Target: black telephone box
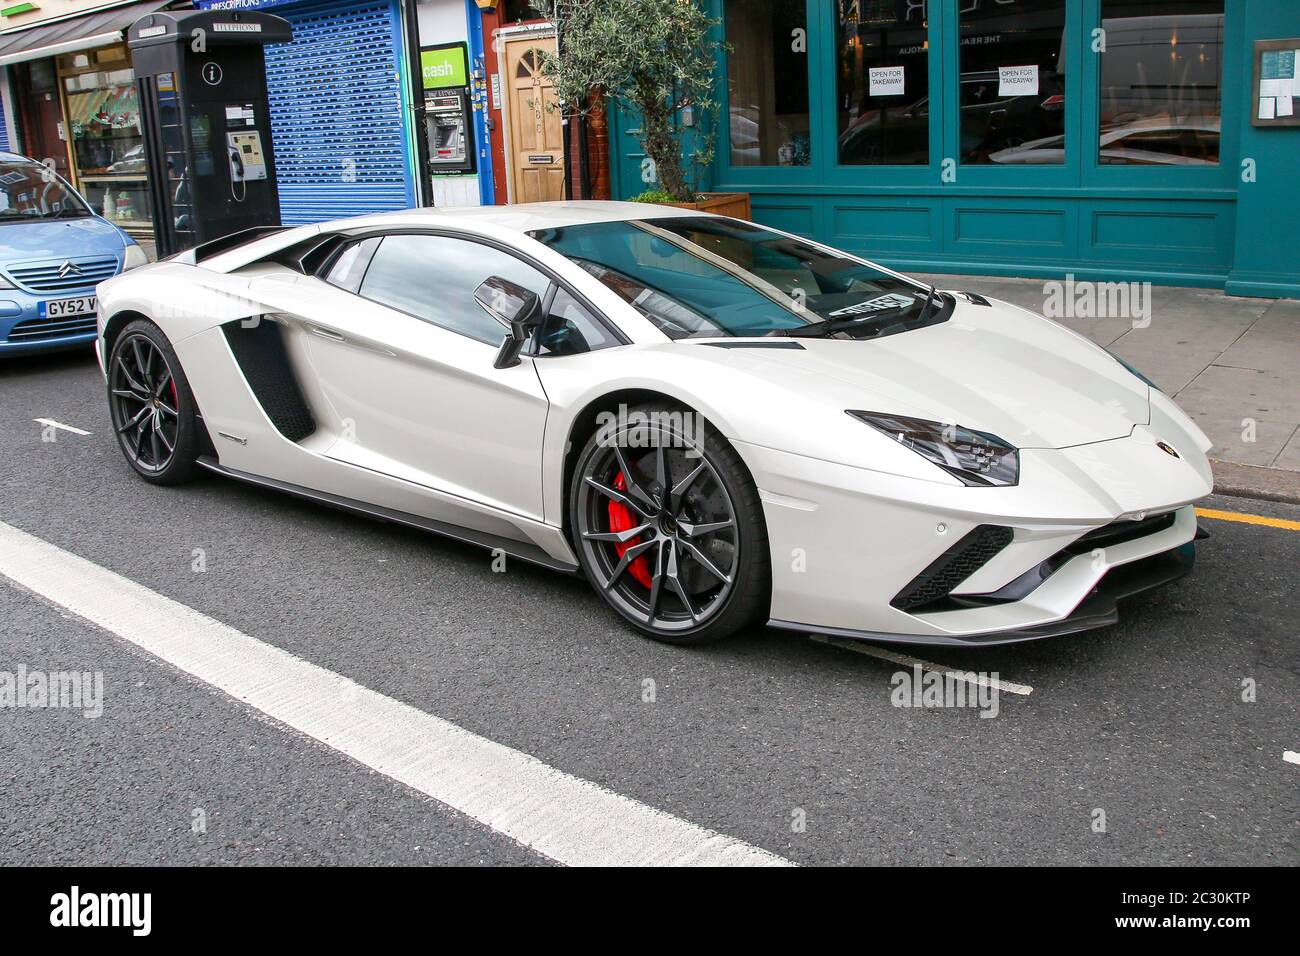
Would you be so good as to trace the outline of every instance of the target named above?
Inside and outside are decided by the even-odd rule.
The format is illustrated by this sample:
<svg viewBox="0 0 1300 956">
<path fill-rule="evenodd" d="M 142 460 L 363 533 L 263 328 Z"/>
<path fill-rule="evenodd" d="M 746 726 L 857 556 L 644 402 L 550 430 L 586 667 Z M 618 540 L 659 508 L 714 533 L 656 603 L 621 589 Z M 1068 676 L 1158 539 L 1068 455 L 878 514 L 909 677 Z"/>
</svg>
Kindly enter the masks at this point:
<svg viewBox="0 0 1300 956">
<path fill-rule="evenodd" d="M 263 46 L 292 39 L 291 25 L 281 17 L 256 12 L 182 11 L 153 13 L 137 21 L 127 32 L 138 89 L 158 256 L 166 256 L 246 228 L 280 224 Z"/>
</svg>

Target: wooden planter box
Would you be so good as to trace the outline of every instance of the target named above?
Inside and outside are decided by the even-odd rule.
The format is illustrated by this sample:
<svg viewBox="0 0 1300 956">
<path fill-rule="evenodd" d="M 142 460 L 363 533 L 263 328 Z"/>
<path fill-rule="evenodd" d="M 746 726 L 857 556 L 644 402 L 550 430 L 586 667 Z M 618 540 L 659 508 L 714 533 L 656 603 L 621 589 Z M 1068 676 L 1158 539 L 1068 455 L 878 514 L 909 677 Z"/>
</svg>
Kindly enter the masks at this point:
<svg viewBox="0 0 1300 956">
<path fill-rule="evenodd" d="M 680 208 L 699 210 L 749 221 L 752 219 L 750 193 L 701 193 L 697 202 L 671 204 Z"/>
</svg>

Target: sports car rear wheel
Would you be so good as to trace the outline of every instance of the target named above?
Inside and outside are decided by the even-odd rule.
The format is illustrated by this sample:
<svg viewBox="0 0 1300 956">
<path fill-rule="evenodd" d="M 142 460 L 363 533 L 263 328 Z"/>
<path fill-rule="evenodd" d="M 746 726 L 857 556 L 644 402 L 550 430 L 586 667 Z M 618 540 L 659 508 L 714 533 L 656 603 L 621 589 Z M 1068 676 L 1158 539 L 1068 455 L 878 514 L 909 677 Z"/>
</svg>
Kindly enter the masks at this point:
<svg viewBox="0 0 1300 956">
<path fill-rule="evenodd" d="M 115 341 L 108 363 L 108 390 L 112 423 L 123 453 L 136 472 L 151 483 L 176 484 L 193 479 L 198 473 L 199 444 L 194 399 L 174 350 L 158 327 L 146 320 L 136 320 L 126 326 Z"/>
<path fill-rule="evenodd" d="M 597 592 L 625 619 L 643 633 L 668 643 L 700 643 L 727 635 L 765 615 L 769 599 L 770 573 L 767 539 L 757 492 L 744 464 L 724 438 L 709 425 L 693 428 L 698 414 L 664 404 L 635 407 L 612 427 L 597 429 L 579 457 L 569 496 L 574 544 L 584 570 Z"/>
</svg>

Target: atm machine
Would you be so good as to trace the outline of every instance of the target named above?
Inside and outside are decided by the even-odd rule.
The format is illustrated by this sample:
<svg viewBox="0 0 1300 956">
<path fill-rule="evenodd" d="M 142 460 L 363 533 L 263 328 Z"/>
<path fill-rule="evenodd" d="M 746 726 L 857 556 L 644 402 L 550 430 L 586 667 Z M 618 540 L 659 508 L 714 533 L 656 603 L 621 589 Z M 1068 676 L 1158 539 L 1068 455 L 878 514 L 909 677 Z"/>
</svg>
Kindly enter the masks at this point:
<svg viewBox="0 0 1300 956">
<path fill-rule="evenodd" d="M 257 12 L 207 10 L 203 11 L 161 11 L 144 16 L 129 28 L 128 37 L 137 84 L 158 255 L 163 257 L 250 227 L 281 225 L 276 181 L 263 46 L 291 40 L 292 28 L 284 18 Z"/>
<path fill-rule="evenodd" d="M 423 94 L 423 116 L 428 155 L 428 171 L 431 176 L 474 173 L 476 155 L 467 50 L 465 43 L 455 43 L 420 48 Z"/>
<path fill-rule="evenodd" d="M 430 169 L 431 174 L 448 173 L 463 173 L 473 171 L 472 127 L 468 94 L 464 91 L 459 90 L 446 93 L 434 94 L 426 91 L 425 105 Z"/>
</svg>

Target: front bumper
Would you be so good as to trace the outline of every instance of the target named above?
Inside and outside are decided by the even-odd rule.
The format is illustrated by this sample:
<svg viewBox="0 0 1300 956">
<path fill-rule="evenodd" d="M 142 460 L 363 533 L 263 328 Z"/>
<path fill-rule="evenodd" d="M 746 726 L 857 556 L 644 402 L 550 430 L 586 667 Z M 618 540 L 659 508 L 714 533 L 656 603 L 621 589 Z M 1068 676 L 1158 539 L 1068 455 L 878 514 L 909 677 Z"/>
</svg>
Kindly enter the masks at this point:
<svg viewBox="0 0 1300 956">
<path fill-rule="evenodd" d="M 1085 570 L 1084 562 L 1097 571 L 1094 556 L 1078 555 L 1060 568 L 1066 574 L 1056 578 L 1055 570 L 1032 591 L 1019 600 L 983 605 L 993 611 L 1009 611 L 1018 616 L 1036 617 L 1047 611 L 1051 618 L 1039 623 L 1007 626 L 1006 621 L 996 622 L 996 614 L 977 615 L 961 611 L 940 612 L 919 617 L 957 630 L 939 634 L 915 635 L 805 625 L 774 619 L 768 622 L 770 626 L 856 639 L 895 643 L 984 647 L 1056 637 L 1112 625 L 1119 621 L 1118 601 L 1163 586 L 1189 574 L 1194 566 L 1197 531 L 1193 507 L 1189 506 L 1174 513 L 1177 526 L 1191 520 L 1193 540 L 1168 549 L 1121 561 L 1122 555 L 1111 555 L 1115 562 L 1105 564 L 1099 578 Z M 1168 543 L 1153 536 L 1147 542 L 1134 542 L 1145 550 Z M 1082 601 L 1076 603 L 1082 580 L 1093 582 Z M 998 629 L 966 631 L 992 619 Z M 1061 616 L 1060 607 L 1074 607 Z"/>
<path fill-rule="evenodd" d="M 1197 528 L 1193 502 L 1211 492 L 1212 474 L 1194 435 L 1157 420 L 1160 438 L 1181 451 L 1177 459 L 1160 450 L 1150 427 L 1139 426 L 1128 438 L 1057 450 L 1023 449 L 1021 484 L 1007 488 L 970 488 L 898 477 L 735 442 L 759 485 L 770 542 L 773 582 L 771 620 L 773 626 L 882 641 L 977 646 L 1041 638 L 1114 623 L 1118 599 L 1167 582 L 1190 570 Z M 978 542 L 989 527 L 997 530 L 986 543 L 952 564 L 938 586 L 911 592 L 968 541 Z"/>
<path fill-rule="evenodd" d="M 15 289 L 0 290 L 0 356 L 29 354 L 78 347 L 95 341 L 97 334 L 96 317 L 93 313 L 66 319 L 49 319 L 40 315 L 40 303 L 51 299 L 95 295 L 95 287 L 67 290 L 54 294 L 42 296 Z"/>
</svg>

